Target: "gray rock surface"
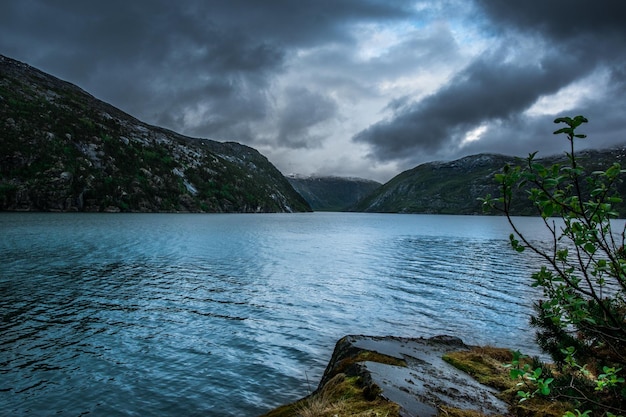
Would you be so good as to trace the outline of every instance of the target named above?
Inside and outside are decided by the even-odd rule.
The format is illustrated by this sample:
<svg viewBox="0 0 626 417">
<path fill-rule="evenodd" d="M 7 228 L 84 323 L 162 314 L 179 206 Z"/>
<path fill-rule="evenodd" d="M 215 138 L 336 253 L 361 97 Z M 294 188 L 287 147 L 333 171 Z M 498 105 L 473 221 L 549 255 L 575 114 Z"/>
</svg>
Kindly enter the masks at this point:
<svg viewBox="0 0 626 417">
<path fill-rule="evenodd" d="M 470 349 L 458 338 L 447 336 L 438 336 L 431 338 L 412 338 L 361 336 L 350 335 L 341 339 L 337 345 L 320 384 L 320 388 L 337 373 L 342 363 L 364 351 L 375 352 L 405 361 L 406 367 L 367 361 L 354 364 L 350 369 L 341 371 L 361 375 L 368 383 L 380 388 L 379 395 L 401 406 L 401 416 L 417 416 L 422 417 L 437 416 L 441 405 L 467 410 L 476 410 L 486 415 L 507 414 L 507 404 L 495 397 L 497 391 L 479 383 L 467 374 L 450 365 L 441 358 L 447 352 Z"/>
</svg>

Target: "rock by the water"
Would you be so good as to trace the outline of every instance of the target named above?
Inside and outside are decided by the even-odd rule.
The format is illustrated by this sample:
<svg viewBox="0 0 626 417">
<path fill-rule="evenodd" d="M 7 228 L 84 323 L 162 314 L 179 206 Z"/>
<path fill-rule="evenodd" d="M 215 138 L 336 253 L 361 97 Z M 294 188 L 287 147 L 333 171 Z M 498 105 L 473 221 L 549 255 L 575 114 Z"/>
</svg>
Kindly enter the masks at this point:
<svg viewBox="0 0 626 417">
<path fill-rule="evenodd" d="M 498 391 L 479 383 L 467 374 L 442 360 L 443 355 L 450 352 L 470 349 L 460 338 L 448 336 L 438 336 L 430 338 L 416 338 L 382 337 L 349 335 L 339 340 L 319 386 L 318 390 L 338 373 L 359 375 L 371 385 L 378 394 L 400 406 L 400 416 L 434 417 L 438 415 L 441 406 L 477 411 L 487 415 L 507 414 L 507 404 L 494 396 Z M 350 360 L 360 355 L 365 351 L 373 352 L 403 361 L 407 366 L 370 361 L 354 362 Z"/>
</svg>

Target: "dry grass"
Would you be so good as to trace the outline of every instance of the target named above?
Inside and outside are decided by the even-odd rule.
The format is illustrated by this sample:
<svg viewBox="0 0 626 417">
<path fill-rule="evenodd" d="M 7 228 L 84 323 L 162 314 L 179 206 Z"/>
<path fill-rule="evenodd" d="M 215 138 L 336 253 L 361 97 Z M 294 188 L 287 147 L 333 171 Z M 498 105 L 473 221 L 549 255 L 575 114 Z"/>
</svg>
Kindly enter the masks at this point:
<svg viewBox="0 0 626 417">
<path fill-rule="evenodd" d="M 397 415 L 397 406 L 382 399 L 367 400 L 367 395 L 364 395 L 363 389 L 359 385 L 359 377 L 348 378 L 343 374 L 338 374 L 326 384 L 322 390 L 316 394 L 308 398 L 298 407 L 297 417 L 326 417 L 343 416 L 366 417 L 388 417 Z"/>
<path fill-rule="evenodd" d="M 323 389 L 293 404 L 281 407 L 265 415 L 265 417 L 384 417 L 398 417 L 399 406 L 380 397 L 368 395 L 368 391 L 372 387 L 362 387 L 360 377 L 348 377 L 340 372 L 325 385 Z"/>
</svg>

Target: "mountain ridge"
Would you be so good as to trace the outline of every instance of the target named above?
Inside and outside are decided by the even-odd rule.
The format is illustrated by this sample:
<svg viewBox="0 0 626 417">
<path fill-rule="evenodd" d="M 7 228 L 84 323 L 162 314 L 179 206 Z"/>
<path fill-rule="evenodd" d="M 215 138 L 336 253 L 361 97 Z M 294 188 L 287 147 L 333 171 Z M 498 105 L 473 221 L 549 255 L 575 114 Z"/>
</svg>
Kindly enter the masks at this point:
<svg viewBox="0 0 626 417">
<path fill-rule="evenodd" d="M 499 196 L 499 189 L 494 177 L 507 164 L 514 166 L 524 164 L 524 158 L 497 154 L 484 153 L 465 157 L 449 162 L 438 161 L 425 163 L 400 173 L 371 194 L 350 207 L 349 211 L 366 212 L 442 214 L 485 214 L 480 199 L 488 195 Z M 626 145 L 600 150 L 584 150 L 576 154 L 579 161 L 590 172 L 607 169 L 613 162 L 619 162 L 623 167 L 626 163 Z M 522 194 L 514 201 L 513 212 L 520 215 L 538 215 Z M 537 158 L 535 162 L 550 165 L 567 162 L 564 154 Z M 626 186 L 623 182 L 617 187 L 621 195 L 626 195 Z M 622 215 L 626 214 L 626 206 L 620 203 L 617 207 Z"/>
<path fill-rule="evenodd" d="M 275 167 L 255 149 L 235 142 L 224 142 L 188 137 L 164 128 L 150 125 L 95 97 L 76 86 L 16 60 L 0 55 L 0 144 L 4 150 L 0 158 L 0 211 L 129 211 L 148 212 L 167 211 L 210 212 L 277 212 L 310 211 L 310 207 Z"/>
</svg>

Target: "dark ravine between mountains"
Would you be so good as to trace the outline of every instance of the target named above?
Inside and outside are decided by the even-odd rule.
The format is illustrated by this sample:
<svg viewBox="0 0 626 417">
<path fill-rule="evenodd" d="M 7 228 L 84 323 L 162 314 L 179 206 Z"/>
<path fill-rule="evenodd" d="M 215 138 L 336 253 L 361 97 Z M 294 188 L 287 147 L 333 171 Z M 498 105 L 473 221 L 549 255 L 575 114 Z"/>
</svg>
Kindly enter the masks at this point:
<svg viewBox="0 0 626 417">
<path fill-rule="evenodd" d="M 120 211 L 143 212 L 174 211 L 197 212 L 295 212 L 311 210 L 307 203 L 272 164 L 256 150 L 238 143 L 189 138 L 171 131 L 146 124 L 112 106 L 97 99 L 75 86 L 15 60 L 0 55 L 0 211 Z"/>
<path fill-rule="evenodd" d="M 288 175 L 287 178 L 291 184 L 305 199 L 311 206 L 313 210 L 320 211 L 345 211 L 380 187 L 382 184 L 376 181 L 359 178 L 354 178 L 330 176 L 306 176 Z"/>
</svg>

